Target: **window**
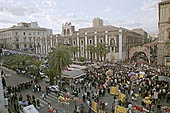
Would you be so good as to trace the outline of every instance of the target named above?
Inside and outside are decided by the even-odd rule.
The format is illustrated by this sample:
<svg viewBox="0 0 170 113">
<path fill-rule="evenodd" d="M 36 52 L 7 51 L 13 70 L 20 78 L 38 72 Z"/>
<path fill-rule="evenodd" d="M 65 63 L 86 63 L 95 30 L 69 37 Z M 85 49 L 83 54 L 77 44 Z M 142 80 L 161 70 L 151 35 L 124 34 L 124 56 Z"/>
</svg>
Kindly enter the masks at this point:
<svg viewBox="0 0 170 113">
<path fill-rule="evenodd" d="M 17 35 L 18 35 L 18 32 L 14 33 Z"/>
<path fill-rule="evenodd" d="M 81 46 L 81 52 L 85 51 L 84 50 L 83 46 L 82 48 Z"/>
<path fill-rule="evenodd" d="M 66 35 L 66 29 L 64 29 L 64 35 Z"/>
<path fill-rule="evenodd" d="M 26 46 L 28 45 L 24 44 L 24 48 L 28 47 Z"/>
<path fill-rule="evenodd" d="M 73 41 L 73 45 L 75 46 L 76 45 L 76 41 Z"/>
<path fill-rule="evenodd" d="M 32 38 L 30 37 L 29 37 L 29 38 L 30 43 Z"/>
<path fill-rule="evenodd" d="M 81 41 L 81 45 L 83 45 L 84 41 L 82 39 Z"/>
<path fill-rule="evenodd" d="M 90 38 L 89 43 L 90 44 L 92 44 L 92 40 Z"/>
<path fill-rule="evenodd" d="M 103 43 L 103 39 L 101 38 L 99 43 Z"/>
<path fill-rule="evenodd" d="M 67 35 L 70 35 L 70 31 L 71 30 L 67 29 Z"/>
<path fill-rule="evenodd" d="M 26 35 L 25 31 L 24 33 L 23 31 L 23 35 Z"/>
</svg>

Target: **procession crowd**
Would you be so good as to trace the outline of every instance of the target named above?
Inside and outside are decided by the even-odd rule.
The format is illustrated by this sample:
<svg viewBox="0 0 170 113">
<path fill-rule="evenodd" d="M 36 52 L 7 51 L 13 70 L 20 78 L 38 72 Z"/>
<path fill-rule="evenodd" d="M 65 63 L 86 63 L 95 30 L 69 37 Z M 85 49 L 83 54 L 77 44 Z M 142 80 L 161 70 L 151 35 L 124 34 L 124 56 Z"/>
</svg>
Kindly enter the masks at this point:
<svg viewBox="0 0 170 113">
<path fill-rule="evenodd" d="M 169 103 L 170 101 L 170 86 L 168 82 L 169 81 L 163 81 L 159 80 L 159 76 L 164 76 L 168 77 L 170 73 L 170 69 L 167 67 L 162 66 L 154 67 L 148 65 L 138 66 L 137 66 L 133 64 L 126 64 L 122 63 L 124 64 L 120 64 L 113 66 L 107 65 L 96 68 L 89 69 L 86 71 L 86 75 L 82 78 L 75 80 L 71 83 L 71 88 L 73 92 L 76 92 L 76 97 L 81 91 L 82 89 L 83 93 L 83 101 L 87 103 L 89 107 L 89 113 L 92 107 L 91 103 L 92 101 L 96 102 L 99 106 L 98 108 L 102 110 L 104 110 L 107 105 L 107 103 L 102 101 L 102 97 L 104 97 L 106 92 L 111 93 L 110 88 L 113 86 L 117 88 L 118 88 L 118 94 L 114 94 L 113 99 L 112 108 L 111 108 L 113 113 L 114 113 L 115 109 L 115 106 L 118 105 L 122 106 L 128 109 L 126 110 L 130 113 L 141 112 L 161 112 L 162 103 Z M 121 102 L 119 95 L 121 93 L 125 95 L 125 96 Z M 112 73 L 107 73 L 110 69 Z M 81 98 L 81 94 L 79 97 Z M 157 94 L 156 96 L 154 95 Z"/>
<path fill-rule="evenodd" d="M 162 111 L 163 103 L 170 106 L 170 86 L 168 81 L 164 80 L 164 81 L 159 79 L 159 76 L 170 77 L 170 68 L 164 66 L 160 66 L 154 67 L 146 64 L 139 66 L 132 64 L 119 63 L 119 64 L 112 65 L 108 64 L 97 67 L 93 66 L 85 70 L 86 75 L 83 76 L 77 79 L 71 79 L 69 83 L 69 88 L 61 88 L 65 90 L 63 94 L 58 95 L 60 102 L 66 100 L 73 100 L 67 102 L 73 104 L 74 104 L 74 113 L 90 113 L 93 111 L 98 111 L 100 110 L 106 113 L 109 111 L 113 112 L 119 110 L 116 106 L 120 106 L 126 109 L 128 113 L 148 112 L 149 113 L 153 112 L 154 113 L 161 113 Z M 40 107 L 40 101 L 33 96 L 35 95 L 26 95 L 27 99 L 23 101 L 23 96 L 21 95 L 18 96 L 16 93 L 29 88 L 33 88 L 34 93 L 35 91 L 41 92 L 41 86 L 31 81 L 13 86 L 9 86 L 6 88 L 5 99 L 7 101 L 5 104 L 6 106 L 13 105 L 16 110 L 21 107 L 21 104 L 25 105 L 29 105 L 33 104 L 36 107 Z M 50 113 L 55 113 L 55 112 L 59 113 L 59 108 L 52 108 L 49 102 L 48 111 Z M 110 99 L 111 103 L 103 100 L 103 98 L 106 97 L 106 94 L 109 94 L 113 97 Z M 61 87 L 65 87 L 60 84 L 65 82 L 64 78 L 61 82 L 60 79 L 56 84 Z M 49 91 L 47 86 L 46 88 L 46 92 L 41 95 L 48 95 Z M 116 88 L 118 90 L 113 92 L 112 87 Z M 120 94 L 125 95 L 120 99 Z M 108 104 L 112 104 L 110 108 L 108 108 Z M 93 106 L 95 102 L 96 106 Z"/>
</svg>

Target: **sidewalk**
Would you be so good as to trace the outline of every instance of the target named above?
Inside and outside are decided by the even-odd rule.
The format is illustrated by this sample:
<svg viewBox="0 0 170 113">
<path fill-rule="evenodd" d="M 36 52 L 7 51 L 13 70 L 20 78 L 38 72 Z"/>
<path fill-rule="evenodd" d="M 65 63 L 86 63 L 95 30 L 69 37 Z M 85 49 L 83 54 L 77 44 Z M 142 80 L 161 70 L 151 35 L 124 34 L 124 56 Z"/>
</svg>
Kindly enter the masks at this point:
<svg viewBox="0 0 170 113">
<path fill-rule="evenodd" d="M 15 71 L 11 69 L 9 69 L 1 65 L 0 68 L 4 70 L 8 71 L 14 74 L 16 74 L 16 71 Z"/>
</svg>

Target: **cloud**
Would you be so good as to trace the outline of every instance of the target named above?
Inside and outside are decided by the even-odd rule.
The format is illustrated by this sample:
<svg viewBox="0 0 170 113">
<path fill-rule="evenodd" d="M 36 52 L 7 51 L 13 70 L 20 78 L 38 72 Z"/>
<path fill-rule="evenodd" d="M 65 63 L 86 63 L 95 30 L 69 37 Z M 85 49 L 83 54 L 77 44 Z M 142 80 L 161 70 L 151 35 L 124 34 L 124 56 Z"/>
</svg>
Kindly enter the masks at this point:
<svg viewBox="0 0 170 113">
<path fill-rule="evenodd" d="M 158 6 L 158 2 L 160 2 L 160 0 L 143 0 L 141 9 L 144 11 L 156 11 L 156 10 Z"/>
<path fill-rule="evenodd" d="M 106 8 L 105 7 L 104 12 L 111 12 L 112 11 L 111 8 Z"/>
<path fill-rule="evenodd" d="M 5 19 L 0 19 L 0 23 L 7 24 L 15 24 L 16 22 L 17 21 L 13 21 Z"/>
</svg>

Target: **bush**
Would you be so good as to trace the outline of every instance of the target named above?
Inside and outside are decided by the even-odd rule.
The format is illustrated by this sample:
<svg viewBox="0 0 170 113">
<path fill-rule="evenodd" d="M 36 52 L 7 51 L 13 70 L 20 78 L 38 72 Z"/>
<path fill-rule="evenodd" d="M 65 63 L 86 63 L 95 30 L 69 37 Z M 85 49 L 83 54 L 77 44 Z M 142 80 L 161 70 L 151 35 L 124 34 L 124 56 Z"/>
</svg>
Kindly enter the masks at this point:
<svg viewBox="0 0 170 113">
<path fill-rule="evenodd" d="M 86 58 L 84 57 L 79 57 L 78 60 L 80 62 L 85 62 L 86 60 Z"/>
</svg>

